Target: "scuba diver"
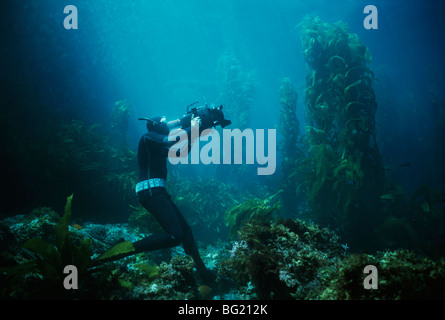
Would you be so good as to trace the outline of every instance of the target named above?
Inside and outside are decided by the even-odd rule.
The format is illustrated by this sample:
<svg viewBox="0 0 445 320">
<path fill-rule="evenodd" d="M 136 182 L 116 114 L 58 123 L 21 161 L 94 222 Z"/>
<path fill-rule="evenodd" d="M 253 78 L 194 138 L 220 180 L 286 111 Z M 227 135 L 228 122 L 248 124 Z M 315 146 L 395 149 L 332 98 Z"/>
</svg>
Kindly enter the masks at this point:
<svg viewBox="0 0 445 320">
<path fill-rule="evenodd" d="M 185 253 L 192 257 L 202 282 L 206 283 L 214 281 L 216 277 L 215 273 L 207 268 L 201 258 L 192 231 L 190 227 L 177 207 L 172 201 L 166 189 L 167 169 L 167 157 L 170 149 L 177 141 L 169 141 L 168 136 L 171 130 L 180 127 L 182 130 L 180 134 L 186 134 L 190 137 L 191 129 L 199 126 L 200 133 L 204 130 L 219 125 L 223 127 L 231 123 L 225 119 L 221 110 L 223 106 L 211 108 L 205 106 L 198 108 L 194 108 L 181 118 L 167 123 L 165 117 L 156 116 L 149 118 L 142 118 L 138 120 L 146 120 L 148 132 L 141 137 L 138 147 L 139 183 L 136 184 L 136 194 L 141 205 L 154 216 L 164 231 L 150 235 L 138 241 L 131 243 L 127 241 L 118 244 L 106 252 L 95 261 L 95 265 L 143 252 L 175 247 L 182 243 Z M 190 151 L 193 143 L 192 139 L 187 139 Z"/>
</svg>

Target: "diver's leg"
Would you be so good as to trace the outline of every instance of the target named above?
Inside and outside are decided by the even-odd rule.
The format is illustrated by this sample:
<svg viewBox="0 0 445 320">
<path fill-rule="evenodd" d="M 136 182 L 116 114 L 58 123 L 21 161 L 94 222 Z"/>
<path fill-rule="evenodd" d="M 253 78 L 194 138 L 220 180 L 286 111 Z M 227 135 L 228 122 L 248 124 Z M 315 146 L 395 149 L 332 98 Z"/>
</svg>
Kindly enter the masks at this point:
<svg viewBox="0 0 445 320">
<path fill-rule="evenodd" d="M 117 244 L 105 252 L 103 255 L 92 262 L 92 266 L 95 266 L 105 262 L 118 260 L 128 256 L 147 251 L 151 251 L 161 249 L 175 247 L 182 243 L 184 237 L 184 233 L 180 221 L 177 216 L 176 208 L 172 204 L 166 192 L 154 194 L 153 196 L 140 197 L 140 202 L 158 221 L 165 231 L 154 234 L 132 243 L 125 241 Z"/>
<path fill-rule="evenodd" d="M 175 208 L 176 214 L 181 225 L 184 234 L 183 239 L 183 243 L 184 251 L 193 258 L 197 270 L 200 275 L 201 279 L 205 282 L 209 282 L 214 281 L 216 277 L 215 273 L 207 269 L 207 268 L 202 260 L 194 238 L 192 230 L 175 204 L 171 200 L 171 205 Z"/>
<path fill-rule="evenodd" d="M 166 193 L 157 193 L 145 201 L 141 202 L 145 209 L 151 213 L 165 231 L 153 234 L 143 239 L 133 243 L 136 253 L 174 247 L 178 245 L 183 241 L 184 233 L 180 220 L 178 220 L 176 209 Z"/>
</svg>

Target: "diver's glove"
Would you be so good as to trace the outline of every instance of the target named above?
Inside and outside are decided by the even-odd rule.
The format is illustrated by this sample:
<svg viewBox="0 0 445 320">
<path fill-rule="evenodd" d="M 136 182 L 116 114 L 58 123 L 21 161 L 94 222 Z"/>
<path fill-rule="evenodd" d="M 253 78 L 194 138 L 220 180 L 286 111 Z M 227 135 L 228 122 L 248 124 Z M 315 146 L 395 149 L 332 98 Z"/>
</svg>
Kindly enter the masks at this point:
<svg viewBox="0 0 445 320">
<path fill-rule="evenodd" d="M 194 117 L 190 114 L 189 114 L 180 119 L 181 128 L 184 129 L 186 129 L 197 126 L 198 124 L 201 125 L 202 123 L 201 118 L 198 116 Z"/>
<path fill-rule="evenodd" d="M 194 128 L 201 125 L 201 120 L 199 116 L 195 117 L 191 119 L 191 125 L 190 123 L 191 128 Z M 205 129 L 204 127 L 203 129 Z"/>
<path fill-rule="evenodd" d="M 192 118 L 192 114 L 188 114 L 186 115 L 179 120 L 180 122 L 181 127 L 182 129 L 186 129 L 186 128 L 190 127 Z"/>
</svg>

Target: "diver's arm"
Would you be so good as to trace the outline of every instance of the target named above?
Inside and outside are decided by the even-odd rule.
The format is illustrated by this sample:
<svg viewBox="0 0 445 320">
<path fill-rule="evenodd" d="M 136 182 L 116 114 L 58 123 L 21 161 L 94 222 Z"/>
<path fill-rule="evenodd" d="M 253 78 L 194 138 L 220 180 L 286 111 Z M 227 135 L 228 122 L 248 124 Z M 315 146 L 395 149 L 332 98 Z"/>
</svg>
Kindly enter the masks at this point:
<svg viewBox="0 0 445 320">
<path fill-rule="evenodd" d="M 171 141 L 167 141 L 170 143 L 169 152 L 173 152 L 176 154 L 180 154 L 180 157 L 186 157 L 193 146 L 193 145 L 199 136 L 199 134 L 192 140 L 191 133 L 193 129 L 199 129 L 199 124 L 200 126 L 201 121 L 199 117 L 195 117 L 188 122 L 189 126 L 184 129 L 175 129 L 171 131 L 170 136 L 177 138 Z M 187 153 L 182 153 L 179 151 L 186 147 L 187 143 Z"/>
<path fill-rule="evenodd" d="M 182 140 L 189 140 L 189 138 L 191 131 L 191 127 L 189 127 L 185 129 L 174 129 L 170 131 L 169 135 L 167 135 L 151 131 L 148 132 L 145 136 L 145 138 L 154 142 L 162 144 L 164 147 L 169 148 L 171 147 L 179 141 Z M 173 140 L 169 140 L 169 136 L 175 137 L 177 139 Z"/>
<path fill-rule="evenodd" d="M 185 115 L 181 118 L 167 122 L 166 124 L 169 129 L 171 130 L 179 127 L 185 130 L 189 127 L 192 119 L 192 115 L 190 114 L 186 114 L 188 115 Z"/>
<path fill-rule="evenodd" d="M 177 152 L 185 148 L 186 143 L 188 148 L 186 153 L 182 156 L 186 156 L 191 149 L 194 143 L 199 136 L 201 130 L 199 128 L 200 122 L 200 117 L 196 117 L 187 121 L 184 121 L 184 118 L 177 120 L 175 120 L 168 123 L 172 123 L 176 121 L 180 121 L 183 129 L 175 127 L 177 129 L 170 130 L 168 135 L 152 131 L 149 131 L 145 136 L 145 138 L 154 142 L 158 143 L 162 145 L 167 149 L 174 148 L 170 151 Z M 192 141 L 191 137 L 191 133 L 193 129 L 199 129 L 197 137 Z M 188 124 L 188 125 L 185 129 L 184 127 Z"/>
</svg>

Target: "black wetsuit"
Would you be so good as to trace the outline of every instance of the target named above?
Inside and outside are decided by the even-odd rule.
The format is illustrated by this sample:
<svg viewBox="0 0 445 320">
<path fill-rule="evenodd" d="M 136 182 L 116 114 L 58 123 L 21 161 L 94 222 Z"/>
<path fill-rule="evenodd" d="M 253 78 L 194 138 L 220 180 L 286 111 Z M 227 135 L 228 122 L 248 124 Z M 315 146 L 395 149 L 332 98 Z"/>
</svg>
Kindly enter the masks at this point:
<svg viewBox="0 0 445 320">
<path fill-rule="evenodd" d="M 193 258 L 197 269 L 200 275 L 203 280 L 212 280 L 213 274 L 205 266 L 199 254 L 197 246 L 191 229 L 179 210 L 172 200 L 164 187 L 156 187 L 149 189 L 140 191 L 137 195 L 142 206 L 153 215 L 165 231 L 153 234 L 139 241 L 133 243 L 136 253 L 166 248 L 175 247 L 182 243 L 185 252 Z M 138 149 L 138 160 L 140 172 L 139 177 L 140 181 L 156 178 L 167 179 L 167 161 L 168 149 L 174 142 L 168 142 L 165 135 L 154 132 L 149 132 L 140 138 Z"/>
</svg>

